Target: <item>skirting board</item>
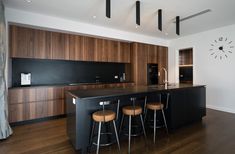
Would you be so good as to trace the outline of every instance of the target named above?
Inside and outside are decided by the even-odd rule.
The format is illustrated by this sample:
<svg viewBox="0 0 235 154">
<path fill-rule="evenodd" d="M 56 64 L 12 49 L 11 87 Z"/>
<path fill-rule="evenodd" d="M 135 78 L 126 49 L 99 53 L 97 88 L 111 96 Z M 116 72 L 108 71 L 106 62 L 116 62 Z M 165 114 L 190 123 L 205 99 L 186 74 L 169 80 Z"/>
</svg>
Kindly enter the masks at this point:
<svg viewBox="0 0 235 154">
<path fill-rule="evenodd" d="M 208 108 L 220 111 L 231 113 L 235 113 L 235 109 L 228 108 L 224 107 L 220 107 L 211 105 L 206 105 L 206 108 Z"/>
<path fill-rule="evenodd" d="M 60 115 L 48 117 L 35 119 L 23 121 L 16 122 L 10 123 L 10 126 L 13 127 L 22 125 L 31 124 L 35 123 L 40 122 L 51 120 L 62 118 L 66 117 L 65 113 L 64 115 Z"/>
</svg>

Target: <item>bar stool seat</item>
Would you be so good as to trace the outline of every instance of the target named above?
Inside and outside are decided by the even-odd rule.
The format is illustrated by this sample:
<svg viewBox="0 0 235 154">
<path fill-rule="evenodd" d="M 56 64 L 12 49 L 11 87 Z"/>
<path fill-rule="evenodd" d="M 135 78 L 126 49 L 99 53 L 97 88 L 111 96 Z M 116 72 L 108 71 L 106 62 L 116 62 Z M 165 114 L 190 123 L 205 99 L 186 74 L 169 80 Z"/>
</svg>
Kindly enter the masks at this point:
<svg viewBox="0 0 235 154">
<path fill-rule="evenodd" d="M 164 104 L 163 104 L 159 102 L 150 102 L 152 103 L 148 103 L 146 106 L 147 109 L 154 110 L 160 110 L 164 108 Z"/>
<path fill-rule="evenodd" d="M 142 114 L 142 108 L 139 106 L 126 106 L 122 108 L 122 110 L 123 114 L 128 115 L 129 115 L 133 116 Z"/>
<path fill-rule="evenodd" d="M 97 122 L 108 122 L 114 120 L 116 117 L 116 113 L 110 110 L 105 110 L 103 111 L 98 111 L 93 113 L 92 116 L 93 120 Z"/>
</svg>

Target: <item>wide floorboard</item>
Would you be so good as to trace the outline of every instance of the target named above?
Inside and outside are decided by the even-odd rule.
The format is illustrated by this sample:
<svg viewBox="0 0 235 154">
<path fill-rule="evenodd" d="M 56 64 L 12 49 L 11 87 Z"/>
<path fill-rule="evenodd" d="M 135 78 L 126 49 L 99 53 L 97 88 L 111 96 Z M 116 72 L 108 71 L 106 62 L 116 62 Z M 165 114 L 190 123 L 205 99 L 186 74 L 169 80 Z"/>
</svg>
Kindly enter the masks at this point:
<svg viewBox="0 0 235 154">
<path fill-rule="evenodd" d="M 207 109 L 207 116 L 200 122 L 187 126 L 167 135 L 163 129 L 157 132 L 157 140 L 156 144 L 153 144 L 152 139 L 152 133 L 148 133 L 147 141 L 145 141 L 143 137 L 133 137 L 131 151 L 135 154 L 154 154 L 156 153 L 161 154 L 165 153 L 184 154 L 216 154 L 227 153 L 225 154 L 235 153 L 235 114 L 233 114 Z M 9 139 L 0 141 L 0 154 L 19 154 L 17 153 L 40 154 L 56 153 L 61 154 L 72 154 L 77 153 L 70 144 L 67 136 L 66 135 L 66 118 L 53 120 L 20 126 L 13 127 L 14 133 Z M 111 145 L 113 146 L 101 148 L 100 153 L 105 153 L 109 154 L 118 153 L 116 145 Z M 121 141 L 121 153 L 127 153 L 127 147 L 128 143 L 126 139 Z"/>
</svg>

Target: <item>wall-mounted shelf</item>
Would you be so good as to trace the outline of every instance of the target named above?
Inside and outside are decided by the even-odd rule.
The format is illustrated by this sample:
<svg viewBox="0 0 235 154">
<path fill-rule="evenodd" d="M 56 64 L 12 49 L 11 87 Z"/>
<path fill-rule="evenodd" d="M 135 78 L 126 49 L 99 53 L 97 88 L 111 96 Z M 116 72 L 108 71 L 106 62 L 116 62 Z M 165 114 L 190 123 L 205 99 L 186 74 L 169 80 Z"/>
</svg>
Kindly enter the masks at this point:
<svg viewBox="0 0 235 154">
<path fill-rule="evenodd" d="M 179 67 L 193 67 L 193 64 L 188 64 L 186 65 L 179 65 Z"/>
</svg>

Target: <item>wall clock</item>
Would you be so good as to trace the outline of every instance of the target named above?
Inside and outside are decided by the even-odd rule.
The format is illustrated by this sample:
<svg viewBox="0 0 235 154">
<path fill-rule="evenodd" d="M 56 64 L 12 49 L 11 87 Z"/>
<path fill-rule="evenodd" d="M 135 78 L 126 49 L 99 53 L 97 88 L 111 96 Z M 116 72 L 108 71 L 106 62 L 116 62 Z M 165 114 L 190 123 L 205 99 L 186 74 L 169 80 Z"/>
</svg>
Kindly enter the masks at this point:
<svg viewBox="0 0 235 154">
<path fill-rule="evenodd" d="M 222 60 L 223 59 L 229 58 L 228 57 L 229 55 L 233 53 L 233 51 L 232 51 L 234 47 L 232 44 L 233 41 L 227 39 L 229 38 L 226 37 L 219 37 L 217 40 L 216 38 L 212 44 L 211 42 L 210 54 L 213 58 Z"/>
</svg>

